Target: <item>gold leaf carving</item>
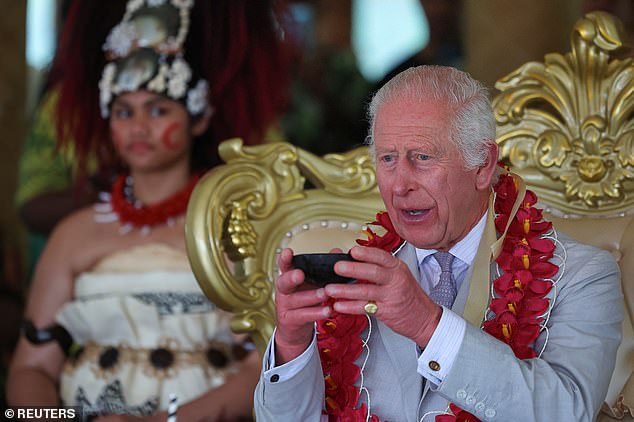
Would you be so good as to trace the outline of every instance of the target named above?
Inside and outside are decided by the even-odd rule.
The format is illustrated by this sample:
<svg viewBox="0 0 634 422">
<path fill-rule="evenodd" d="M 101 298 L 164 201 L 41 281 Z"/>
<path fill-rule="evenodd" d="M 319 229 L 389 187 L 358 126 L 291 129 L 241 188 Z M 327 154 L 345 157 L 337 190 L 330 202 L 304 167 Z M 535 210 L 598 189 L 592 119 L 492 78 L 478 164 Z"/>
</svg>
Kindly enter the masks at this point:
<svg viewBox="0 0 634 422">
<path fill-rule="evenodd" d="M 616 142 L 615 150 L 617 151 L 620 164 L 623 166 L 634 166 L 634 130 L 629 130 L 621 135 Z"/>
<path fill-rule="evenodd" d="M 537 156 L 537 162 L 543 167 L 548 168 L 554 166 L 561 167 L 571 148 L 567 138 L 563 133 L 557 130 L 545 130 L 538 138 L 533 153 L 536 158 Z"/>
<path fill-rule="evenodd" d="M 229 259 L 236 261 L 250 257 L 254 257 L 256 253 L 255 248 L 257 239 L 257 235 L 253 227 L 248 220 L 246 203 L 252 202 L 252 196 L 245 199 L 247 200 L 237 201 L 233 201 L 229 215 L 226 219 L 225 228 L 223 231 L 223 245 Z"/>
<path fill-rule="evenodd" d="M 620 60 L 612 56 L 622 48 L 621 23 L 607 13 L 593 11 L 577 22 L 571 36 L 572 51 L 565 55 L 553 53 L 545 56 L 544 62 L 527 63 L 497 82 L 496 87 L 501 91 L 493 101 L 497 127 L 497 141 L 500 147 L 500 157 L 525 178 L 538 194 L 551 205 L 568 214 L 585 215 L 600 208 L 607 214 L 619 213 L 633 205 L 634 193 L 630 181 L 634 180 L 634 158 L 632 134 L 634 130 L 634 65 L 631 58 Z"/>
</svg>

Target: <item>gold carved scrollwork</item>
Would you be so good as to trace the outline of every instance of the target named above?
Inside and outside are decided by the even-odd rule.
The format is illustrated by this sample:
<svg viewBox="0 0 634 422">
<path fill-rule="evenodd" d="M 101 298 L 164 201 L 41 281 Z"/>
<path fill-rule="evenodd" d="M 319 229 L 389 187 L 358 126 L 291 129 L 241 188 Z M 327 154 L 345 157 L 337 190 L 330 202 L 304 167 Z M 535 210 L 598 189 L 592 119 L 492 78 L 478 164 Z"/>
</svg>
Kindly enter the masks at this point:
<svg viewBox="0 0 634 422">
<path fill-rule="evenodd" d="M 341 154 L 328 154 L 322 158 L 301 150 L 301 159 L 299 164 L 309 180 L 316 186 L 337 195 L 342 195 L 368 192 L 376 188 L 375 171 L 373 161 L 366 148 L 360 148 Z"/>
<path fill-rule="evenodd" d="M 291 229 L 311 221 L 357 219 L 362 222 L 371 221 L 381 204 L 371 159 L 365 147 L 343 154 L 334 154 L 321 158 L 284 142 L 245 147 L 240 139 L 232 139 L 222 143 L 218 150 L 225 163 L 208 172 L 199 182 L 191 197 L 186 219 L 186 234 L 188 255 L 198 282 L 209 298 L 221 308 L 233 313 L 232 327 L 237 333 L 250 333 L 259 350 L 263 352 L 274 327 L 275 321 L 273 294 L 277 250 L 282 240 Z M 313 185 L 305 189 L 306 180 Z"/>
<path fill-rule="evenodd" d="M 230 211 L 228 216 L 225 220 L 225 226 L 222 233 L 223 247 L 230 260 L 235 262 L 248 257 L 254 257 L 256 254 L 255 245 L 256 247 L 257 235 L 253 227 L 248 220 L 247 211 L 248 203 L 253 202 L 255 196 L 249 196 L 239 201 L 233 201 L 230 207 Z"/>
<path fill-rule="evenodd" d="M 567 215 L 586 215 L 599 210 L 607 215 L 623 213 L 634 204 L 634 65 L 631 58 L 621 59 L 613 58 L 623 48 L 620 22 L 605 12 L 591 12 L 576 23 L 571 38 L 572 52 L 567 54 L 547 54 L 543 63 L 529 62 L 497 82 L 495 87 L 500 90 L 493 103 L 497 125 L 497 139 L 500 149 L 500 158 L 506 162 L 530 184 L 543 201 Z"/>
<path fill-rule="evenodd" d="M 271 302 L 272 285 L 264 271 L 247 271 L 256 257 L 257 235 L 249 218 L 266 218 L 274 209 L 280 199 L 301 195 L 303 179 L 293 164 L 297 157 L 290 148 L 271 144 L 247 150 L 242 148 L 242 140 L 234 139 L 222 144 L 220 154 L 228 163 L 209 172 L 200 181 L 192 194 L 186 218 L 186 234 L 188 255 L 194 272 L 207 296 L 220 307 L 234 313 L 232 328 L 238 332 L 252 332 L 257 326 L 274 327 L 273 310 Z M 257 343 L 263 340 L 254 338 Z"/>
</svg>

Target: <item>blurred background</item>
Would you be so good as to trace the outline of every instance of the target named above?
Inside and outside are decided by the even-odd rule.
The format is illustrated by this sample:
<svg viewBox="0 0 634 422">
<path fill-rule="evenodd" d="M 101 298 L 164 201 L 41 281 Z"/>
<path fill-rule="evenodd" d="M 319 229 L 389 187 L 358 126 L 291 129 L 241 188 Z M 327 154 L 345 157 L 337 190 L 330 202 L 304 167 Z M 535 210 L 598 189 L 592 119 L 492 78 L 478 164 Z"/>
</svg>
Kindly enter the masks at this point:
<svg viewBox="0 0 634 422">
<path fill-rule="evenodd" d="M 289 109 L 279 122 L 283 138 L 318 154 L 343 151 L 362 144 L 367 130 L 365 107 L 372 93 L 396 72 L 415 64 L 443 64 L 459 67 L 492 87 L 496 80 L 527 61 L 540 60 L 548 52 L 568 52 L 570 31 L 575 21 L 588 11 L 603 10 L 617 15 L 624 23 L 631 45 L 634 25 L 634 0 L 625 0 L 297 0 L 291 2 L 289 13 L 295 23 L 292 36 L 298 41 L 301 53 L 296 65 Z M 44 77 L 54 53 L 67 4 L 66 0 L 0 0 L 0 52 L 0 128 L 0 293 L 2 368 L 8 361 L 18 330 L 22 302 L 33 263 L 29 257 L 24 225 L 14 204 L 19 156 L 34 112 L 42 93 Z"/>
</svg>

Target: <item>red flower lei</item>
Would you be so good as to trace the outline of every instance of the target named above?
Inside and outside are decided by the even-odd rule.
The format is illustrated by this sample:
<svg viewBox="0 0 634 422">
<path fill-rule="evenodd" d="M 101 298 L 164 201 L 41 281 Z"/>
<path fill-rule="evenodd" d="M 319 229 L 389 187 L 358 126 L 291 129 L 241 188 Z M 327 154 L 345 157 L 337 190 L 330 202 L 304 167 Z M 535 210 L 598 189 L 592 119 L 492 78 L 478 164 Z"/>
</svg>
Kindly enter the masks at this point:
<svg viewBox="0 0 634 422">
<path fill-rule="evenodd" d="M 541 210 L 533 207 L 538 199 L 533 192 L 527 191 L 523 201 L 509 227 L 501 253 L 495 261 L 504 273 L 493 282 L 495 295 L 489 306 L 495 316 L 484 322 L 482 330 L 509 345 L 519 359 L 533 358 L 538 354 L 530 346 L 538 337 L 543 317 L 549 306 L 549 299 L 545 297 L 552 287 L 552 278 L 557 272 L 559 267 L 549 262 L 555 248 L 554 241 L 541 237 L 552 229 L 552 223 L 543 221 Z M 353 362 L 362 354 L 363 344 L 360 335 L 368 324 L 366 315 L 344 315 L 333 311 L 333 317 L 317 322 L 317 341 L 325 382 L 325 411 L 330 422 L 366 422 L 368 408 L 363 404 L 356 407 L 361 392 L 354 385 L 360 374 L 360 369 Z M 512 176 L 502 175 L 495 188 L 496 196 L 494 205 L 496 230 L 501 233 L 505 229 L 518 192 Z M 371 224 L 385 227 L 386 233 L 380 237 L 370 229 L 366 230 L 369 239 L 356 241 L 362 245 L 392 251 L 404 241 L 397 234 L 386 212 L 380 212 Z M 478 421 L 477 417 L 450 403 L 451 414 L 438 415 L 435 422 Z M 379 417 L 371 414 L 370 421 L 379 422 Z"/>
<path fill-rule="evenodd" d="M 122 175 L 117 178 L 112 187 L 110 203 L 113 211 L 118 217 L 121 224 L 129 224 L 136 228 L 147 227 L 151 227 L 167 223 L 170 218 L 174 218 L 185 213 L 186 211 L 189 199 L 194 188 L 200 177 L 198 174 L 193 174 L 185 188 L 168 198 L 160 202 L 153 205 L 137 207 L 126 198 L 124 191 L 127 176 Z"/>
</svg>

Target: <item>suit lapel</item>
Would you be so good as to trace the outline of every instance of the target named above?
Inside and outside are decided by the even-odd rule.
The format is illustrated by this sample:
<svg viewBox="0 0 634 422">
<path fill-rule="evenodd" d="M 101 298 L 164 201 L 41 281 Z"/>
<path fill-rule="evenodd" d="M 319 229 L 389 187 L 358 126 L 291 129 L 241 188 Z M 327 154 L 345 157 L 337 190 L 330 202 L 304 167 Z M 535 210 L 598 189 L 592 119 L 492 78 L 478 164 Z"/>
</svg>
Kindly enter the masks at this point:
<svg viewBox="0 0 634 422">
<path fill-rule="evenodd" d="M 464 310 L 467 300 L 470 288 L 470 285 L 473 274 L 474 266 L 472 265 L 468 270 L 464 279 L 457 294 L 456 298 L 452 307 L 453 312 L 459 315 L 463 315 Z"/>
</svg>

